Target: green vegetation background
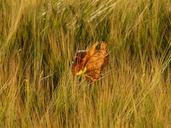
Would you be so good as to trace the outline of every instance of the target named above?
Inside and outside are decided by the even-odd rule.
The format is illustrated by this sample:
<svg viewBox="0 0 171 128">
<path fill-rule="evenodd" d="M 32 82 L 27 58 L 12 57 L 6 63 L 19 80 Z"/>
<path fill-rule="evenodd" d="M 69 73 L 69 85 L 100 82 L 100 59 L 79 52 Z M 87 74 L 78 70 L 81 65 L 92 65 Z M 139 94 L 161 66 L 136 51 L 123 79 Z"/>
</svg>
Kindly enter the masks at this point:
<svg viewBox="0 0 171 128">
<path fill-rule="evenodd" d="M 171 2 L 168 0 L 13 0 L 0 0 L 0 127 L 12 128 L 25 127 L 48 127 L 67 128 L 71 127 L 75 128 L 79 127 L 84 128 L 106 128 L 110 127 L 123 128 L 167 128 L 171 127 L 171 34 Z M 110 54 L 110 62 L 108 66 L 108 71 L 103 74 L 101 79 L 95 83 L 91 85 L 85 81 L 77 82 L 73 82 L 71 71 L 71 63 L 75 52 L 79 49 L 84 49 L 92 44 L 96 41 L 102 40 L 108 42 Z"/>
</svg>

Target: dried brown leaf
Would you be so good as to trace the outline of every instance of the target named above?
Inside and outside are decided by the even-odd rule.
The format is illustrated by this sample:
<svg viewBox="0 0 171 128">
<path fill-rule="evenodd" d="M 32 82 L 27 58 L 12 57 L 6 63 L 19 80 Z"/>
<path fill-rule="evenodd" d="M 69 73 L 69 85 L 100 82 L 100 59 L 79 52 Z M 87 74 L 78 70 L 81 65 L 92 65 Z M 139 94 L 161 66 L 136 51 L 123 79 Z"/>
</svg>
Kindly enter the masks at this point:
<svg viewBox="0 0 171 128">
<path fill-rule="evenodd" d="M 108 43 L 102 42 L 96 42 L 94 45 L 87 50 L 85 51 L 77 52 L 76 55 L 72 69 L 73 75 L 75 75 L 81 71 L 84 71 L 84 74 L 87 80 L 94 81 L 98 80 L 100 78 L 100 74 L 103 68 L 107 63 L 108 59 L 107 44 Z"/>
</svg>

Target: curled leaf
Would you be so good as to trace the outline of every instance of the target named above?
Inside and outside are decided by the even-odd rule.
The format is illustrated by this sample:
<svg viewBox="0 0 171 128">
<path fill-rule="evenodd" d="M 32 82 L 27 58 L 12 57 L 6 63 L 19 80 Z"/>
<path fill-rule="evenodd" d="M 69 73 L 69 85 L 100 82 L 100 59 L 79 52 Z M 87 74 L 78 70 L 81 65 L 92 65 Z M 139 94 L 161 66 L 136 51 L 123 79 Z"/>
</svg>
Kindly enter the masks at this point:
<svg viewBox="0 0 171 128">
<path fill-rule="evenodd" d="M 87 80 L 94 81 L 98 80 L 100 78 L 101 72 L 103 68 L 107 63 L 108 59 L 108 55 L 109 57 L 107 50 L 107 43 L 103 42 L 96 42 L 96 43 L 92 45 L 93 46 L 87 49 L 88 50 L 83 50 L 79 51 L 76 53 L 74 61 L 72 67 L 72 72 L 74 76 L 83 75 L 84 75 Z"/>
</svg>

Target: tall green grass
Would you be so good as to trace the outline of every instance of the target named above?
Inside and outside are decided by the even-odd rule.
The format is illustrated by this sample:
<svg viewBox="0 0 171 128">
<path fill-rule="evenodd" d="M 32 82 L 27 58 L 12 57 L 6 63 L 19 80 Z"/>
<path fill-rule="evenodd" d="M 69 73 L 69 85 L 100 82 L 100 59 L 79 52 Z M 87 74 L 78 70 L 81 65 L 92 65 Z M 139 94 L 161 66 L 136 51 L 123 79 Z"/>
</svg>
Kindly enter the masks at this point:
<svg viewBox="0 0 171 128">
<path fill-rule="evenodd" d="M 50 127 L 66 127 L 105 128 L 111 127 L 122 128 L 153 128 L 167 128 L 171 127 L 171 32 L 171 2 L 167 0 L 86 0 L 14 0 L 0 0 L 0 127 L 4 127 L 8 128 L 13 127 Z M 75 52 L 79 49 L 84 49 L 93 44 L 93 42 L 102 40 L 108 42 L 110 58 L 108 69 L 97 82 L 90 84 L 85 81 L 73 81 L 71 70 L 71 63 Z"/>
</svg>

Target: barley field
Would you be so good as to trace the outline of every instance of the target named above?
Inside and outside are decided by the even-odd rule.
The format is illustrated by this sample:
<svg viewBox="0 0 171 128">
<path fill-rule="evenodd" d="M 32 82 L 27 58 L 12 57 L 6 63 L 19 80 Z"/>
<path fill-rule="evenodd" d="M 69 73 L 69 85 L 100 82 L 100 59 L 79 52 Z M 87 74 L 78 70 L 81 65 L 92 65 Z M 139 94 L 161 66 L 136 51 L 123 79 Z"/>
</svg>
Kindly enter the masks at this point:
<svg viewBox="0 0 171 128">
<path fill-rule="evenodd" d="M 171 0 L 0 0 L 0 127 L 3 128 L 171 128 Z M 106 41 L 109 49 L 109 62 L 105 71 L 99 80 L 93 83 L 89 83 L 83 79 L 74 81 L 71 70 L 72 61 L 76 50 L 85 49 L 97 41 Z"/>
</svg>

